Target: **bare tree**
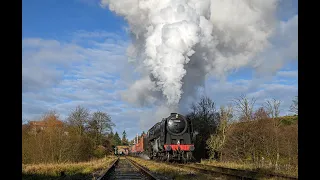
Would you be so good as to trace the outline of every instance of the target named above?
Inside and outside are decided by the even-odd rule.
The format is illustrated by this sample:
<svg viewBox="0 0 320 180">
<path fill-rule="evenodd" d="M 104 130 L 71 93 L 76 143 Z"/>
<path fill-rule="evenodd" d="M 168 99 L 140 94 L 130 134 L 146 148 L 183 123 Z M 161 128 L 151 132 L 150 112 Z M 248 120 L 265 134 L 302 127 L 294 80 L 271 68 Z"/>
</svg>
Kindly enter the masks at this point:
<svg viewBox="0 0 320 180">
<path fill-rule="evenodd" d="M 293 102 L 290 107 L 290 112 L 292 112 L 296 114 L 298 114 L 298 96 L 294 96 L 296 97 L 292 100 Z"/>
<path fill-rule="evenodd" d="M 263 107 L 260 107 L 259 109 L 255 111 L 254 115 L 253 115 L 255 120 L 265 119 L 269 118 L 269 115 L 268 114 Z"/>
<path fill-rule="evenodd" d="M 89 122 L 89 130 L 94 134 L 95 138 L 96 145 L 102 143 L 102 136 L 107 133 L 111 131 L 113 126 L 115 126 L 113 122 L 111 120 L 111 116 L 106 113 L 99 111 L 95 112 L 94 112 Z"/>
<path fill-rule="evenodd" d="M 28 124 L 29 120 L 25 117 L 22 117 L 22 124 Z"/>
<path fill-rule="evenodd" d="M 89 120 L 90 114 L 89 115 L 89 110 L 83 107 L 79 106 L 78 106 L 69 114 L 68 121 L 70 124 L 71 125 L 76 127 L 76 130 L 79 135 L 83 135 L 84 130 L 85 126 Z"/>
<path fill-rule="evenodd" d="M 68 123 L 65 123 L 59 119 L 59 115 L 54 111 L 50 111 L 46 113 L 41 117 L 39 122 L 31 122 L 22 125 L 22 157 L 23 163 L 39 163 L 62 162 L 71 161 L 73 162 L 86 161 L 99 154 L 102 147 L 98 145 L 104 145 L 109 151 L 112 145 L 110 140 L 105 137 L 105 133 L 109 132 L 113 123 L 111 122 L 111 118 L 107 113 L 99 112 L 93 113 L 91 120 L 88 110 L 79 106 L 71 112 L 68 118 Z M 95 134 L 85 130 L 88 126 L 89 119 L 96 124 Z M 95 147 L 94 140 L 99 143 Z M 93 138 L 89 135 L 98 135 Z"/>
<path fill-rule="evenodd" d="M 280 111 L 280 107 L 281 101 L 279 100 L 273 99 L 271 100 L 266 100 L 266 101 L 264 105 L 264 106 L 268 114 L 271 118 L 275 118 L 279 117 Z"/>
<path fill-rule="evenodd" d="M 192 121 L 194 130 L 194 135 L 197 134 L 194 139 L 196 143 L 195 145 L 196 147 L 194 152 L 194 156 L 196 159 L 205 158 L 209 157 L 209 153 L 207 148 L 206 150 L 206 142 L 210 137 L 211 134 L 215 133 L 219 119 L 219 114 L 216 110 L 214 101 L 212 100 L 208 97 L 202 97 L 198 103 L 192 103 L 191 108 L 192 111 L 187 115 L 187 118 Z"/>
<path fill-rule="evenodd" d="M 94 112 L 92 116 L 92 120 L 96 121 L 98 123 L 99 131 L 100 134 L 104 134 L 109 132 L 111 131 L 113 126 L 115 126 L 115 125 L 111 120 L 111 116 L 108 114 L 104 112 L 98 111 L 96 112 Z"/>
<path fill-rule="evenodd" d="M 235 98 L 233 101 L 235 109 L 235 111 L 237 111 L 244 120 L 245 121 L 249 121 L 253 119 L 253 111 L 254 105 L 256 101 L 255 97 L 250 100 L 245 95 L 241 95 L 239 98 Z"/>
<path fill-rule="evenodd" d="M 44 120 L 49 118 L 54 117 L 58 118 L 59 116 L 59 114 L 54 110 L 50 110 L 46 112 L 41 116 L 41 120 Z"/>
<path fill-rule="evenodd" d="M 279 106 L 280 108 L 281 101 L 274 99 L 271 101 L 272 100 L 267 100 L 265 104 L 265 106 L 270 117 L 271 116 L 273 119 L 273 127 L 275 131 L 276 150 L 276 159 L 275 166 L 277 170 L 278 168 L 278 164 L 280 156 L 279 149 L 279 128 L 281 124 L 281 121 L 278 119 L 274 119 L 279 117 L 280 111 Z"/>
<path fill-rule="evenodd" d="M 220 107 L 220 113 L 219 124 L 216 130 L 216 133 L 210 136 L 211 137 L 207 140 L 207 144 L 210 151 L 211 158 L 217 158 L 221 160 L 222 160 L 222 147 L 224 146 L 226 138 L 226 133 L 229 126 L 229 123 L 232 117 L 233 109 L 231 105 L 230 105 L 226 108 L 223 106 Z"/>
</svg>

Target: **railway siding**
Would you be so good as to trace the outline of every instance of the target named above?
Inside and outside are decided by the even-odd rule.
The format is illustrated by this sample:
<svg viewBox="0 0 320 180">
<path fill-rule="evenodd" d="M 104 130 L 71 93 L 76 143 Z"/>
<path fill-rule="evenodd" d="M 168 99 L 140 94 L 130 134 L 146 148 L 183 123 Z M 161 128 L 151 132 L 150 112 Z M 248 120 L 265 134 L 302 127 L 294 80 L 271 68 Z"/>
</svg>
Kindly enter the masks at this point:
<svg viewBox="0 0 320 180">
<path fill-rule="evenodd" d="M 256 171 L 248 170 L 243 170 L 230 168 L 220 167 L 209 165 L 205 165 L 198 163 L 194 163 L 196 164 L 184 165 L 178 165 L 180 166 L 191 167 L 189 168 L 200 169 L 209 170 L 215 172 L 227 175 L 235 176 L 244 178 L 249 179 L 259 179 L 264 178 L 268 179 L 268 178 L 287 179 L 291 179 L 295 180 L 299 178 L 296 177 L 288 176 L 280 174 L 272 173 L 264 173 Z"/>
</svg>

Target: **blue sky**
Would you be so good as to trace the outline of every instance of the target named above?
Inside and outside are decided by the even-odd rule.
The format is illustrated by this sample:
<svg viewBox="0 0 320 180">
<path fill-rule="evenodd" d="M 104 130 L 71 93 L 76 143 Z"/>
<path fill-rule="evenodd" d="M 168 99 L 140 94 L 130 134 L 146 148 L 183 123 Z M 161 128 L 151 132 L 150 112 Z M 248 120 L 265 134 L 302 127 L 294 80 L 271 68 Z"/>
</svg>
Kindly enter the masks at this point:
<svg viewBox="0 0 320 180">
<path fill-rule="evenodd" d="M 115 130 L 121 132 L 125 129 L 130 139 L 137 133 L 141 133 L 142 130 L 147 131 L 149 123 L 141 123 L 141 116 L 153 111 L 153 108 L 137 107 L 121 99 L 121 92 L 127 89 L 136 80 L 133 66 L 127 62 L 126 49 L 131 42 L 126 31 L 128 26 L 122 17 L 118 16 L 106 9 L 99 7 L 99 0 L 60 0 L 56 1 L 50 0 L 43 1 L 39 0 L 23 1 L 22 13 L 23 77 L 22 103 L 23 119 L 35 120 L 48 110 L 55 110 L 60 113 L 62 120 L 66 117 L 70 111 L 78 105 L 83 105 L 92 111 L 102 110 L 111 114 L 113 121 L 116 125 Z M 225 81 L 219 81 L 208 78 L 204 92 L 216 101 L 218 105 L 226 104 L 230 99 L 244 93 L 257 98 L 258 104 L 269 98 L 276 98 L 282 100 L 281 111 L 283 115 L 287 114 L 292 99 L 298 92 L 298 59 L 287 58 L 282 61 L 281 67 L 273 73 L 267 73 L 262 77 L 256 76 L 256 71 L 248 67 L 240 69 L 229 75 Z M 278 16 L 286 23 L 297 14 L 297 1 L 287 1 L 280 9 Z M 277 44 L 284 42 L 284 48 L 298 38 L 294 36 L 287 41 L 283 41 L 276 36 Z M 271 55 L 279 53 L 280 49 L 276 46 L 263 58 L 275 58 Z M 267 63 L 279 63 L 271 60 Z"/>
</svg>

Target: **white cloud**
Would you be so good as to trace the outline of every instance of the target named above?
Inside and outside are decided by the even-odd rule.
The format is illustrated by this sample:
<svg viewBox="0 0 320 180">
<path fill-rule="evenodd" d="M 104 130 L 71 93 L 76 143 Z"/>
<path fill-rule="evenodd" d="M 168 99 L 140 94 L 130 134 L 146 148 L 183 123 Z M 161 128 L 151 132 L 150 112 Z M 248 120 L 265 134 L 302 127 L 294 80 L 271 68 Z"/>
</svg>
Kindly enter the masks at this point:
<svg viewBox="0 0 320 180">
<path fill-rule="evenodd" d="M 94 38 L 108 38 L 117 39 L 121 39 L 121 36 L 117 34 L 111 32 L 103 31 L 100 30 L 99 32 L 98 30 L 96 31 L 91 32 L 83 30 L 78 30 L 80 31 L 77 31 L 71 34 L 75 37 L 74 38 L 78 39 L 87 38 L 93 39 Z"/>
<path fill-rule="evenodd" d="M 280 77 L 294 78 L 298 77 L 298 71 L 280 71 L 276 74 Z"/>
<path fill-rule="evenodd" d="M 52 70 L 53 69 L 44 70 L 43 68 L 39 67 L 23 67 L 22 70 L 22 91 L 24 92 L 33 91 L 37 91 L 43 89 L 41 88 L 46 88 L 51 86 L 53 84 L 58 83 L 60 78 L 61 78 L 62 74 L 61 72 Z"/>
<path fill-rule="evenodd" d="M 128 75 L 132 76 L 127 59 L 125 55 L 127 43 L 121 39 L 119 35 L 115 35 L 112 33 L 100 32 L 100 34 L 87 32 L 82 31 L 80 35 L 78 31 L 73 37 L 77 39 L 74 39 L 70 42 L 66 42 L 54 40 L 37 38 L 27 38 L 23 39 L 23 78 L 23 100 L 22 104 L 23 108 L 23 117 L 30 120 L 37 119 L 44 113 L 50 110 L 56 110 L 64 120 L 67 116 L 69 112 L 78 105 L 82 105 L 92 111 L 101 110 L 110 113 L 112 117 L 117 117 L 126 107 L 121 100 L 120 91 L 125 88 L 128 84 L 125 80 L 120 78 L 124 70 Z M 113 41 L 92 41 L 93 46 L 89 47 L 81 44 L 80 38 L 92 39 L 92 36 L 99 38 L 104 38 L 112 35 Z M 123 129 L 121 126 L 117 128 Z"/>
<path fill-rule="evenodd" d="M 25 38 L 22 43 L 23 47 L 22 73 L 23 85 L 23 117 L 30 119 L 36 118 L 48 110 L 57 110 L 64 119 L 76 105 L 82 105 L 92 110 L 101 110 L 109 112 L 117 125 L 115 130 L 121 133 L 125 127 L 130 138 L 143 130 L 147 131 L 150 127 L 174 110 L 160 105 L 164 99 L 163 96 L 147 77 L 134 81 L 139 77 L 127 61 L 126 53 L 129 42 L 125 41 L 120 35 L 103 31 L 88 32 L 84 31 L 78 31 L 72 35 L 73 39 L 69 42 L 37 38 Z M 186 75 L 190 81 L 186 81 L 183 88 L 189 95 L 188 88 L 192 92 L 193 85 L 201 86 L 206 82 L 204 94 L 210 96 L 218 105 L 227 104 L 231 99 L 243 94 L 258 98 L 258 104 L 269 98 L 275 98 L 282 101 L 282 113 L 286 114 L 292 99 L 297 93 L 297 86 L 296 82 L 289 84 L 282 83 L 289 80 L 283 78 L 297 79 L 297 70 L 278 71 L 281 66 L 296 58 L 297 48 L 297 15 L 288 21 L 278 25 L 278 33 L 274 41 L 275 46 L 271 47 L 268 52 L 262 55 L 263 63 L 257 68 L 261 72 L 276 71 L 277 80 L 269 79 L 240 79 L 232 81 L 214 81 L 196 77 L 192 80 L 191 76 L 206 70 L 190 65 L 188 71 L 193 73 Z M 128 102 L 138 105 L 135 109 Z M 184 105 L 189 106 L 186 102 Z"/>
<path fill-rule="evenodd" d="M 94 78 L 119 75 L 121 71 L 128 68 L 125 53 L 127 45 L 124 41 L 120 40 L 113 43 L 106 42 L 100 43 L 95 43 L 95 46 L 91 48 L 85 48 L 73 43 L 64 43 L 54 40 L 48 40 L 36 38 L 27 38 L 23 40 L 23 89 L 41 88 L 47 83 L 46 87 L 55 84 L 64 77 L 72 75 L 77 78 Z"/>
<path fill-rule="evenodd" d="M 269 47 L 266 51 L 261 54 L 258 60 L 256 65 L 257 67 L 257 71 L 262 74 L 268 74 L 276 72 L 282 68 L 285 65 L 290 62 L 298 60 L 298 15 L 295 15 L 287 21 L 282 21 L 278 24 L 277 29 L 274 36 L 272 40 L 273 45 Z"/>
<path fill-rule="evenodd" d="M 256 107 L 262 106 L 266 99 L 274 98 L 282 102 L 281 107 L 281 115 L 287 114 L 293 98 L 297 95 L 298 91 L 297 84 L 288 85 L 284 84 L 277 83 L 273 80 L 269 81 L 261 80 L 255 79 L 257 80 L 240 80 L 240 83 L 238 80 L 226 82 L 214 82 L 206 89 L 207 95 L 213 99 L 217 104 L 218 106 L 222 105 L 226 105 L 231 102 L 231 100 L 240 96 L 244 94 L 251 98 L 253 97 L 257 99 L 256 103 Z"/>
</svg>

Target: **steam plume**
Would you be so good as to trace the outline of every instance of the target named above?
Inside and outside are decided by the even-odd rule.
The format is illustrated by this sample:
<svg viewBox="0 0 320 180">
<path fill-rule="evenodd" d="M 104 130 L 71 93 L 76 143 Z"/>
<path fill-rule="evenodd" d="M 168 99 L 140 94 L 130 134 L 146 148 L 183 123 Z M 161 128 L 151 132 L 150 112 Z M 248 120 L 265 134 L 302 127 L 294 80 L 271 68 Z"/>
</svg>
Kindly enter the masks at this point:
<svg viewBox="0 0 320 180">
<path fill-rule="evenodd" d="M 123 97 L 129 101 L 139 103 L 140 105 L 153 104 L 164 100 L 168 106 L 177 107 L 181 99 L 193 95 L 199 86 L 203 85 L 205 80 L 206 76 L 213 75 L 217 77 L 223 77 L 228 73 L 241 67 L 248 66 L 256 66 L 255 57 L 265 49 L 270 46 L 269 39 L 273 33 L 277 23 L 276 16 L 277 0 L 102 0 L 101 5 L 122 16 L 127 20 L 130 27 L 133 43 L 128 49 L 128 55 L 133 62 L 137 65 L 137 69 L 142 73 L 143 77 L 132 85 L 128 92 Z"/>
</svg>

